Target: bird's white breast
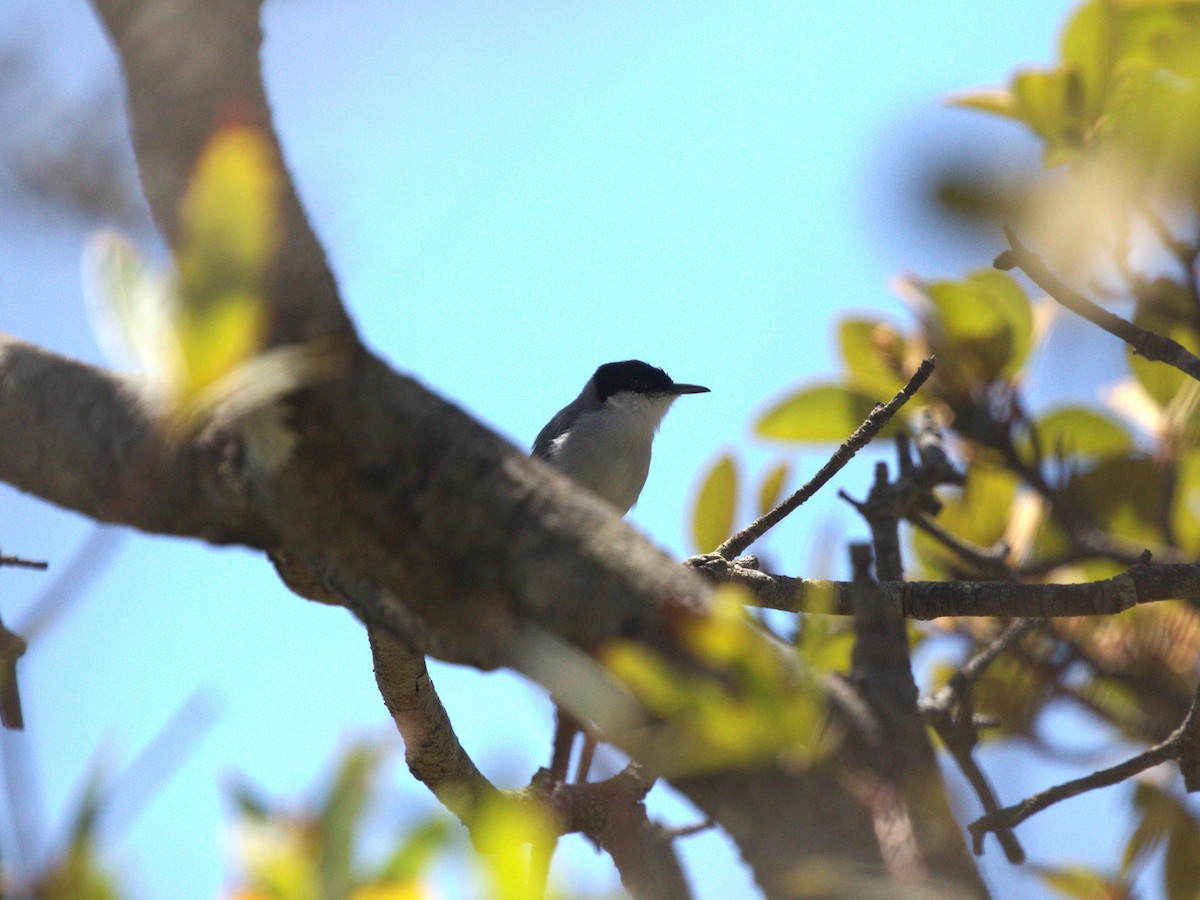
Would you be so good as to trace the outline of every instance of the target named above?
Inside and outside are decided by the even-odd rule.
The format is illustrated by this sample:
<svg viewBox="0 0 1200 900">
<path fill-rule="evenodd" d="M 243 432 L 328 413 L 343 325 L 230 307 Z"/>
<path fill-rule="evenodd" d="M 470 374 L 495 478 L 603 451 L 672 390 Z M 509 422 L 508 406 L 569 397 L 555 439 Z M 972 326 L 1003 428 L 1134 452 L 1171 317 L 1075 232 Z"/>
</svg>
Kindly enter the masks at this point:
<svg viewBox="0 0 1200 900">
<path fill-rule="evenodd" d="M 553 441 L 549 462 L 565 474 L 607 501 L 624 514 L 635 504 L 647 478 L 654 434 L 674 398 L 669 396 L 650 397 L 633 393 L 619 393 L 609 398 L 601 409 L 582 413 L 567 431 Z"/>
</svg>

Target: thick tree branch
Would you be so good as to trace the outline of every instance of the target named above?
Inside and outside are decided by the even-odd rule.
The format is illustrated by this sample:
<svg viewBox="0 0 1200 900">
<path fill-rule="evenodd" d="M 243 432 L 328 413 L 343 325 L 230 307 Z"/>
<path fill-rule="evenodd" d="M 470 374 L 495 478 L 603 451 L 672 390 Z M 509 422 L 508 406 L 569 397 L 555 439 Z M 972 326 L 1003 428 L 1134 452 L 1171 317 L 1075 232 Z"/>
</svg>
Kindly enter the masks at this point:
<svg viewBox="0 0 1200 900">
<path fill-rule="evenodd" d="M 650 822 L 642 801 L 652 784 L 634 765 L 613 778 L 599 783 L 571 785 L 536 779 L 529 789 L 505 795 L 546 806 L 560 834 L 580 832 L 609 852 L 629 893 L 640 900 L 685 900 L 690 894 L 667 832 Z M 424 656 L 382 629 L 367 627 L 378 686 L 405 745 L 405 760 L 412 774 L 471 830 L 482 808 L 505 796 L 479 771 L 459 741 L 428 674 Z"/>
<path fill-rule="evenodd" d="M 269 530 L 233 492 L 222 488 L 215 478 L 221 461 L 213 446 L 170 444 L 142 384 L 50 353 L 0 333 L 0 479 L 22 490 L 100 521 L 129 525 L 148 532 L 195 537 L 215 543 L 237 542 L 260 546 L 271 544 Z"/>
<path fill-rule="evenodd" d="M 94 6 L 120 55 L 125 71 L 133 140 L 142 185 L 158 228 L 176 250 L 180 238 L 179 205 L 198 156 L 219 126 L 235 123 L 254 125 L 268 140 L 281 170 L 285 169 L 264 92 L 259 59 L 262 34 L 259 19 L 261 0 L 154 0 L 93 0 Z M 325 336 L 354 336 L 324 252 L 307 221 L 291 180 L 285 177 L 281 194 L 282 230 L 272 273 L 273 343 L 302 343 Z"/>
</svg>

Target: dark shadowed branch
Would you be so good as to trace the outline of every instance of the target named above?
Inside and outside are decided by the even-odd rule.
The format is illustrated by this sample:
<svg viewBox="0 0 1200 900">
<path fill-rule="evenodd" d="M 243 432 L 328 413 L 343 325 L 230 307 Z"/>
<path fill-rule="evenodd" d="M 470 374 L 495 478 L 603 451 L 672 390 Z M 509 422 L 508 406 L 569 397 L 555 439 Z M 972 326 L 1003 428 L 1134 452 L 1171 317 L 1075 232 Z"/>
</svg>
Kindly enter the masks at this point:
<svg viewBox="0 0 1200 900">
<path fill-rule="evenodd" d="M 1011 247 L 996 258 L 994 265 L 1000 270 L 1020 269 L 1052 298 L 1065 307 L 1128 343 L 1138 354 L 1149 360 L 1163 362 L 1176 368 L 1195 379 L 1200 380 L 1200 359 L 1173 339 L 1148 331 L 1121 317 L 1109 312 L 1079 292 L 1063 283 L 1045 264 L 1039 255 L 1022 244 L 1012 230 L 1006 226 L 1005 233 Z"/>
</svg>

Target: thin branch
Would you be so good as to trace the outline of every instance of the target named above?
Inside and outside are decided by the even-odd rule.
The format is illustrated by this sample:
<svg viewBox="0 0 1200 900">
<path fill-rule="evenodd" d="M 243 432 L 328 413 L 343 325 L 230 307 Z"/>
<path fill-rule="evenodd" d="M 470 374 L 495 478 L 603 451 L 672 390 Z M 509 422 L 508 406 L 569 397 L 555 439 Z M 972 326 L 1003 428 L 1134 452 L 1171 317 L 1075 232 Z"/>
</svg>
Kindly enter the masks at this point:
<svg viewBox="0 0 1200 900">
<path fill-rule="evenodd" d="M 978 856 L 982 851 L 982 840 L 987 833 L 1003 828 L 1013 828 L 1030 817 L 1056 803 L 1089 791 L 1117 784 L 1149 768 L 1179 757 L 1182 726 L 1165 741 L 1119 764 L 1045 790 L 1019 803 L 984 816 L 967 826 L 973 838 L 974 851 Z"/>
<path fill-rule="evenodd" d="M 1041 620 L 1022 619 L 1016 621 L 960 667 L 946 685 L 930 697 L 922 699 L 920 707 L 925 719 L 937 733 L 978 797 L 985 814 L 995 813 L 1001 808 L 988 780 L 974 759 L 973 753 L 978 741 L 978 728 L 970 689 L 997 657 L 1033 628 L 1041 624 Z M 1022 864 L 1027 857 L 1011 828 L 998 826 L 996 834 L 1009 863 Z"/>
<path fill-rule="evenodd" d="M 931 356 L 923 361 L 904 387 L 886 404 L 879 404 L 862 424 L 835 452 L 827 462 L 811 480 L 772 510 L 750 524 L 724 542 L 714 553 L 729 561 L 741 554 L 769 530 L 802 505 L 832 478 L 862 447 L 866 446 L 892 418 L 898 410 L 907 403 L 933 372 L 937 361 Z"/>
<path fill-rule="evenodd" d="M 904 618 L 927 620 L 950 616 L 1029 618 L 1045 618 L 1112 615 L 1141 604 L 1173 599 L 1200 601 L 1200 563 L 1165 565 L 1136 564 L 1123 574 L 1099 581 L 1074 584 L 1036 584 L 966 581 L 926 582 L 881 582 L 878 587 Z M 751 605 L 791 612 L 818 612 L 839 615 L 853 615 L 852 586 L 849 582 L 809 580 L 761 572 L 710 554 L 687 559 L 686 564 L 715 582 L 735 584 L 747 590 Z"/>
<path fill-rule="evenodd" d="M 1195 379 L 1200 380 L 1200 359 L 1174 340 L 1148 331 L 1121 317 L 1107 311 L 1079 292 L 1067 286 L 1053 274 L 1038 255 L 1023 245 L 1010 228 L 1005 227 L 1005 234 L 1010 244 L 1010 249 L 1001 253 L 994 262 L 995 268 L 1006 271 L 1018 267 L 1050 296 L 1060 304 L 1128 343 L 1138 354 L 1149 360 L 1163 362 L 1176 368 Z"/>
<path fill-rule="evenodd" d="M 1012 571 L 1005 561 L 1011 549 L 1002 542 L 991 548 L 978 547 L 964 540 L 948 531 L 932 517 L 922 512 L 915 512 L 907 517 L 907 521 L 965 561 L 988 574 L 1012 578 Z"/>
<path fill-rule="evenodd" d="M 44 571 L 48 568 L 48 563 L 44 561 L 36 561 L 24 559 L 19 557 L 0 554 L 0 567 L 13 567 L 30 569 Z"/>
<path fill-rule="evenodd" d="M 1189 793 L 1200 791 L 1200 685 L 1198 687 L 1187 714 L 1179 730 L 1180 768 L 1185 784 L 1185 788 Z"/>
</svg>

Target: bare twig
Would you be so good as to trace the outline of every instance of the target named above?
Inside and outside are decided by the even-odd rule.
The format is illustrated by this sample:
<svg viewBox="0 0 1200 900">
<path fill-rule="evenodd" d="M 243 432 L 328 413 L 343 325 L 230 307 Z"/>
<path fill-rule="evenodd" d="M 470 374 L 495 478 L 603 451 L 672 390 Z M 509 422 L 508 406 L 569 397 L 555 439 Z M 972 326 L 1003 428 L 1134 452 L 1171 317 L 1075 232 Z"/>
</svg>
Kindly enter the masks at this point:
<svg viewBox="0 0 1200 900">
<path fill-rule="evenodd" d="M 935 730 L 975 792 L 986 814 L 998 812 L 1000 806 L 991 785 L 973 757 L 973 752 L 978 740 L 978 731 L 970 689 L 996 658 L 1022 636 L 1042 621 L 1035 619 L 1022 619 L 1013 623 L 979 652 L 964 663 L 946 685 L 932 696 L 921 701 L 920 708 L 926 720 Z M 1018 865 L 1026 860 L 1026 855 L 1011 828 L 1001 826 L 996 829 L 996 835 L 1009 862 Z"/>
<path fill-rule="evenodd" d="M 904 387 L 886 404 L 879 404 L 863 423 L 835 452 L 828 461 L 811 480 L 772 510 L 738 532 L 717 548 L 715 554 L 729 561 L 737 557 L 769 530 L 802 505 L 832 478 L 863 447 L 888 423 L 899 409 L 905 405 L 928 378 L 935 368 L 936 360 L 932 356 L 923 361 Z"/>
<path fill-rule="evenodd" d="M 1179 730 L 1180 769 L 1188 792 L 1200 792 L 1200 687 L 1198 687 L 1188 712 Z"/>
<path fill-rule="evenodd" d="M 1010 249 L 1001 253 L 994 262 L 996 268 L 1006 271 L 1018 267 L 1050 296 L 1067 308 L 1128 343 L 1137 353 L 1149 360 L 1163 362 L 1176 368 L 1195 379 L 1200 380 L 1200 359 L 1174 340 L 1146 330 L 1121 317 L 1107 311 L 1079 292 L 1067 286 L 1052 273 L 1039 256 L 1021 243 L 1011 228 L 1005 227 L 1005 234 L 1010 244 Z"/>
<path fill-rule="evenodd" d="M 31 569 L 45 571 L 48 567 L 48 563 L 44 561 L 37 561 L 29 560 L 19 557 L 0 554 L 0 568 L 5 566 Z"/>
<path fill-rule="evenodd" d="M 986 815 L 967 826 L 973 838 L 974 852 L 979 855 L 982 851 L 982 842 L 985 835 L 1001 828 L 1012 828 L 1039 812 L 1058 802 L 1089 791 L 1119 783 L 1151 767 L 1179 757 L 1182 726 L 1165 741 L 1119 764 L 1045 790 L 1017 804 Z"/>
<path fill-rule="evenodd" d="M 967 542 L 943 528 L 938 522 L 926 513 L 917 512 L 907 516 L 907 521 L 967 562 L 987 574 L 1011 578 L 1013 573 L 1005 561 L 1010 551 L 1007 544 L 1002 543 L 990 548 L 978 547 Z"/>
</svg>

